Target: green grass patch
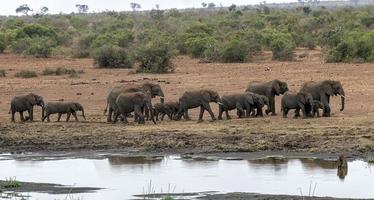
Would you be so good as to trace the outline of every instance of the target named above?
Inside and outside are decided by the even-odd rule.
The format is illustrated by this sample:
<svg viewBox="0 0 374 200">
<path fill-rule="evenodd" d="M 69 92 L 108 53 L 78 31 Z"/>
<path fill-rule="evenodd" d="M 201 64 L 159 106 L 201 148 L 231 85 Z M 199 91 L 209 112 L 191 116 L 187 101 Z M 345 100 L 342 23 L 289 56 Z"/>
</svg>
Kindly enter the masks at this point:
<svg viewBox="0 0 374 200">
<path fill-rule="evenodd" d="M 7 178 L 3 184 L 2 187 L 5 188 L 18 188 L 22 186 L 20 182 L 15 179 L 17 178 L 13 177 L 9 177 L 11 178 Z"/>
<path fill-rule="evenodd" d="M 18 72 L 15 74 L 15 77 L 20 78 L 33 78 L 38 76 L 38 75 L 35 71 L 27 70 L 23 70 Z"/>
<path fill-rule="evenodd" d="M 6 73 L 4 69 L 0 69 L 0 77 L 6 77 Z"/>
<path fill-rule="evenodd" d="M 367 162 L 370 164 L 374 164 L 374 156 L 370 156 L 370 158 L 369 156 Z"/>
</svg>

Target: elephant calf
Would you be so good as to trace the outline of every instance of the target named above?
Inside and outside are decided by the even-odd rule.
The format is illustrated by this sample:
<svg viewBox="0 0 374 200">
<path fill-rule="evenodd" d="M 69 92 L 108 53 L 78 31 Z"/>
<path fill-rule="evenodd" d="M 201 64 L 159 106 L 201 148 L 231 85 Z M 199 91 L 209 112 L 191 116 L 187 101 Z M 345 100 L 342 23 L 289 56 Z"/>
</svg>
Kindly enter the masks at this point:
<svg viewBox="0 0 374 200">
<path fill-rule="evenodd" d="M 23 115 L 23 112 L 27 111 L 29 114 L 28 120 L 33 121 L 33 107 L 36 105 L 40 106 L 44 109 L 44 101 L 42 97 L 33 93 L 29 93 L 29 94 L 14 97 L 11 102 L 11 108 L 10 106 L 9 114 L 11 114 L 11 121 L 15 123 L 15 114 L 17 111 L 20 115 L 20 120 L 24 123 L 25 119 Z M 43 113 L 42 116 L 43 118 Z"/>
<path fill-rule="evenodd" d="M 288 113 L 290 109 L 296 109 L 294 118 L 296 118 L 300 116 L 298 114 L 300 109 L 302 110 L 304 119 L 305 118 L 311 115 L 309 114 L 311 113 L 307 113 L 305 107 L 310 107 L 313 103 L 313 98 L 311 94 L 302 92 L 296 93 L 286 92 L 282 98 L 281 101 L 281 105 L 283 113 L 283 117 L 286 118 Z"/>
<path fill-rule="evenodd" d="M 312 115 L 314 118 L 317 114 L 317 117 L 320 117 L 319 109 L 323 109 L 322 110 L 324 109 L 324 105 L 322 104 L 323 103 L 317 100 L 313 100 L 312 107 Z"/>
<path fill-rule="evenodd" d="M 76 102 L 48 102 L 46 105 L 44 110 L 45 114 L 43 118 L 42 119 L 43 123 L 46 118 L 47 118 L 47 121 L 50 122 L 50 115 L 53 114 L 58 114 L 58 118 L 57 121 L 59 122 L 61 118 L 62 114 L 67 114 L 66 122 L 68 122 L 72 113 L 76 121 L 79 121 L 76 114 L 77 111 L 81 111 L 82 113 L 82 117 L 86 120 L 83 107 L 80 103 Z"/>
<path fill-rule="evenodd" d="M 222 121 L 222 115 L 224 111 L 227 119 L 232 119 L 229 115 L 228 111 L 232 110 L 236 108 L 238 113 L 240 113 L 239 118 L 243 117 L 244 112 L 246 109 L 246 117 L 249 117 L 249 113 L 251 108 L 251 104 L 253 107 L 254 103 L 253 94 L 247 93 L 239 93 L 235 94 L 227 95 L 222 96 L 221 101 L 222 105 L 219 105 L 219 114 L 218 119 Z"/>
<path fill-rule="evenodd" d="M 161 120 L 163 120 L 165 115 L 167 115 L 171 121 L 173 119 L 173 115 L 174 116 L 178 113 L 179 103 L 180 102 L 167 102 L 165 103 L 156 103 L 154 106 L 153 113 L 154 111 L 154 116 L 156 117 L 156 121 L 158 121 L 158 117 L 161 113 Z"/>
<path fill-rule="evenodd" d="M 116 105 L 117 109 L 114 112 L 115 116 L 114 118 L 114 122 L 115 124 L 118 120 L 119 114 L 120 116 L 121 114 L 124 119 L 124 123 L 128 123 L 127 118 L 127 117 L 130 113 L 134 112 L 135 116 L 136 119 L 137 117 L 137 121 L 140 125 L 145 123 L 145 118 L 143 114 L 144 108 L 148 107 L 149 110 L 153 110 L 151 100 L 151 96 L 149 93 L 139 92 L 134 92 L 132 93 L 123 93 L 118 96 L 116 100 Z M 156 122 L 154 118 L 153 112 L 150 112 L 151 118 L 154 124 L 156 124 Z"/>
<path fill-rule="evenodd" d="M 189 91 L 185 92 L 179 100 L 179 106 L 178 113 L 176 119 L 176 120 L 180 120 L 183 114 L 186 120 L 190 120 L 189 116 L 188 115 L 188 109 L 190 109 L 200 107 L 200 112 L 198 122 L 202 122 L 203 120 L 203 114 L 206 109 L 209 113 L 213 121 L 216 120 L 216 119 L 213 113 L 209 104 L 210 102 L 214 102 L 220 104 L 221 104 L 221 100 L 220 97 L 216 91 L 211 90 L 207 90 L 201 89 L 203 90 L 197 90 Z"/>
<path fill-rule="evenodd" d="M 269 98 L 267 96 L 263 95 L 255 94 L 256 93 L 247 92 L 253 94 L 254 104 L 251 108 L 249 112 L 249 114 L 253 117 L 263 117 L 263 108 L 266 104 L 267 108 L 268 111 L 270 108 Z"/>
</svg>

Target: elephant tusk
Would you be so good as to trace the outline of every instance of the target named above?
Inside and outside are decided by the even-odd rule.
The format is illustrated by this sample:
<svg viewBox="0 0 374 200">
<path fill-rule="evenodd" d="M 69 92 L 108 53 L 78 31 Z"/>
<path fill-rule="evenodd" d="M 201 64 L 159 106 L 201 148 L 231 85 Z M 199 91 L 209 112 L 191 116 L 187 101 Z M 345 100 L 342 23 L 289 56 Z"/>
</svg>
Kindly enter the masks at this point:
<svg viewBox="0 0 374 200">
<path fill-rule="evenodd" d="M 346 98 L 344 95 L 340 95 L 341 97 Z"/>
<path fill-rule="evenodd" d="M 160 96 L 160 99 L 164 99 L 164 97 Z"/>
<path fill-rule="evenodd" d="M 224 105 L 220 102 L 217 102 L 218 105 Z"/>
</svg>

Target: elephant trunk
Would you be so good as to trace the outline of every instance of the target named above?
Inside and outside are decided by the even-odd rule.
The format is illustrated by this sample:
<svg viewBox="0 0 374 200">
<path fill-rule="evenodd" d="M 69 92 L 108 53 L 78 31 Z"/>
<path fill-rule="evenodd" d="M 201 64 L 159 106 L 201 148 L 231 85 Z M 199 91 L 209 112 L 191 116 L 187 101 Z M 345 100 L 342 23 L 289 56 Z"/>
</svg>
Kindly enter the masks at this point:
<svg viewBox="0 0 374 200">
<path fill-rule="evenodd" d="M 341 98 L 341 107 L 340 111 L 343 111 L 345 107 L 345 95 L 344 91 L 340 94 Z"/>
</svg>

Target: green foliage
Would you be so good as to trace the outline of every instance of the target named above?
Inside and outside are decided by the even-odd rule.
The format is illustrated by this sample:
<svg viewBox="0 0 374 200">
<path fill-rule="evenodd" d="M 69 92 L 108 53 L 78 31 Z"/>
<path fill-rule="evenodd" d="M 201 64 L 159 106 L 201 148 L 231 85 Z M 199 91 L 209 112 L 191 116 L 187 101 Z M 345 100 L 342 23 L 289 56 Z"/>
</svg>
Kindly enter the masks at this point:
<svg viewBox="0 0 374 200">
<path fill-rule="evenodd" d="M 224 62 L 228 63 L 239 62 L 246 62 L 249 54 L 249 49 L 247 45 L 238 39 L 234 39 L 226 44 L 221 54 L 221 60 Z"/>
<path fill-rule="evenodd" d="M 132 60 L 127 51 L 121 47 L 109 45 L 106 45 L 101 47 L 94 51 L 93 56 L 94 61 L 95 65 L 96 65 L 101 68 L 131 68 L 133 64 Z"/>
<path fill-rule="evenodd" d="M 6 41 L 6 37 L 4 33 L 0 33 L 0 53 L 3 53 L 7 46 Z"/>
<path fill-rule="evenodd" d="M 22 186 L 22 184 L 21 183 L 17 181 L 15 177 L 9 177 L 11 178 L 7 178 L 3 184 L 2 187 L 5 188 L 18 188 Z"/>
<path fill-rule="evenodd" d="M 212 46 L 215 42 L 215 39 L 210 35 L 213 33 L 213 29 L 207 25 L 205 24 L 197 24 L 193 26 L 192 26 L 188 29 L 187 29 L 186 33 L 183 37 L 184 45 L 188 53 L 192 54 L 192 56 L 198 58 L 203 57 L 204 51 Z"/>
<path fill-rule="evenodd" d="M 34 71 L 27 70 L 24 70 L 20 71 L 15 74 L 15 77 L 22 78 L 33 78 L 38 76 L 36 72 Z"/>
<path fill-rule="evenodd" d="M 165 73 L 173 71 L 173 68 L 171 60 L 174 55 L 173 50 L 168 42 L 165 38 L 155 38 L 154 40 L 150 41 L 144 45 L 139 48 L 136 56 L 140 63 L 139 69 L 136 71 L 146 73 Z"/>
<path fill-rule="evenodd" d="M 77 45 L 74 50 L 74 56 L 78 58 L 82 58 L 87 57 L 90 55 L 90 51 L 91 43 L 96 39 L 97 35 L 93 33 L 88 33 L 83 35 L 79 38 L 78 45 Z"/>
<path fill-rule="evenodd" d="M 45 37 L 54 38 L 52 39 L 56 40 L 57 36 L 56 32 L 50 27 L 41 25 L 39 24 L 28 24 L 26 25 L 20 29 L 19 28 L 17 34 L 16 38 L 23 38 L 30 37 L 28 38 L 39 37 Z"/>
<path fill-rule="evenodd" d="M 290 34 L 284 33 L 273 33 L 270 38 L 270 50 L 272 51 L 273 55 L 273 59 L 276 60 L 285 61 L 294 59 L 293 58 L 293 51 L 295 47 L 295 45 Z"/>
<path fill-rule="evenodd" d="M 326 61 L 329 62 L 370 62 L 374 61 L 374 31 L 366 32 L 362 32 L 352 31 L 345 34 L 344 35 L 341 40 L 336 47 L 332 48 L 327 57 Z"/>
<path fill-rule="evenodd" d="M 44 37 L 35 37 L 33 38 L 25 38 L 19 39 L 13 42 L 11 46 L 13 52 L 28 55 L 32 55 L 38 58 L 42 58 L 49 57 L 52 51 L 52 48 L 56 46 L 56 45 L 55 41 L 51 40 L 50 38 Z"/>
</svg>

